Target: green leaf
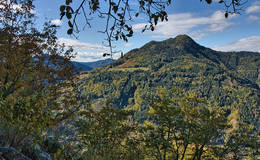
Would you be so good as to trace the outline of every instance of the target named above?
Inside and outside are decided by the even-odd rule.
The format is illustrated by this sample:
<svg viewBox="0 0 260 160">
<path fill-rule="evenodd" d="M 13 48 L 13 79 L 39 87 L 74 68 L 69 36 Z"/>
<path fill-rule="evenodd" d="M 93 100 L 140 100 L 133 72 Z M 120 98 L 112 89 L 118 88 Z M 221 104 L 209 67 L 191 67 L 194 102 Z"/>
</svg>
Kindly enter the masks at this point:
<svg viewBox="0 0 260 160">
<path fill-rule="evenodd" d="M 67 12 L 66 13 L 66 17 L 69 19 L 73 18 L 72 17 L 71 13 Z"/>
<path fill-rule="evenodd" d="M 206 0 L 207 3 L 210 4 L 212 3 L 212 0 Z"/>
<path fill-rule="evenodd" d="M 154 16 L 154 22 L 156 26 L 158 21 L 158 16 Z"/>
<path fill-rule="evenodd" d="M 113 6 L 115 6 L 117 4 L 114 2 L 109 3 Z"/>
<path fill-rule="evenodd" d="M 70 28 L 73 28 L 73 23 L 72 25 L 71 21 L 68 21 L 68 24 Z"/>
<path fill-rule="evenodd" d="M 61 6 L 60 7 L 60 12 L 64 12 L 64 11 L 66 7 L 67 6 L 63 5 Z"/>
<path fill-rule="evenodd" d="M 118 9 L 118 6 L 113 6 L 114 13 L 117 13 Z"/>
<path fill-rule="evenodd" d="M 129 33 L 130 34 L 126 34 L 127 37 L 132 37 L 133 34 Z"/>
<path fill-rule="evenodd" d="M 140 2 L 140 7 L 143 7 L 145 3 L 143 2 L 145 1 L 140 1 L 139 4 Z"/>
<path fill-rule="evenodd" d="M 60 15 L 60 20 L 62 20 L 63 16 L 64 18 L 65 12 L 61 12 Z"/>
<path fill-rule="evenodd" d="M 151 26 L 151 31 L 154 31 L 154 28 L 155 27 Z"/>
<path fill-rule="evenodd" d="M 73 33 L 73 29 L 71 28 L 67 30 L 67 34 L 70 35 Z"/>
<path fill-rule="evenodd" d="M 69 6 L 67 6 L 66 9 L 67 12 L 73 13 L 74 12 L 72 8 Z"/>
<path fill-rule="evenodd" d="M 73 0 L 66 0 L 66 4 L 68 5 L 73 2 L 71 1 Z"/>
<path fill-rule="evenodd" d="M 228 18 L 229 15 L 227 11 L 225 14 L 225 18 Z"/>
<path fill-rule="evenodd" d="M 110 56 L 112 54 L 105 53 L 104 52 L 103 57 Z"/>
</svg>

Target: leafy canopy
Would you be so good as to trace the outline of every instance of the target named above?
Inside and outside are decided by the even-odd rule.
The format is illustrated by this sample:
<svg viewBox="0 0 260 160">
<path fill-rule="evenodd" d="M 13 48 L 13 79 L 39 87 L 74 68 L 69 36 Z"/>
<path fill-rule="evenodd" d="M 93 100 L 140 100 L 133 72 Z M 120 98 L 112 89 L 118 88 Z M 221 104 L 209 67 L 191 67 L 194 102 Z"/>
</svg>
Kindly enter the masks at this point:
<svg viewBox="0 0 260 160">
<path fill-rule="evenodd" d="M 17 1 L 12 0 L 8 1 L 0 1 L 0 15 L 1 19 L 0 24 L 0 109 L 0 130 L 7 133 L 0 132 L 0 144 L 11 146 L 15 146 L 19 144 L 29 137 L 36 136 L 41 136 L 46 130 L 46 128 L 57 125 L 62 120 L 66 118 L 72 112 L 73 108 L 71 105 L 76 103 L 76 98 L 73 90 L 74 86 L 73 84 L 74 76 L 76 72 L 70 60 L 73 55 L 71 49 L 67 50 L 61 45 L 57 43 L 56 30 L 57 27 L 48 23 L 47 22 L 41 30 L 34 28 L 34 16 L 33 11 L 34 7 L 32 1 Z"/>
</svg>

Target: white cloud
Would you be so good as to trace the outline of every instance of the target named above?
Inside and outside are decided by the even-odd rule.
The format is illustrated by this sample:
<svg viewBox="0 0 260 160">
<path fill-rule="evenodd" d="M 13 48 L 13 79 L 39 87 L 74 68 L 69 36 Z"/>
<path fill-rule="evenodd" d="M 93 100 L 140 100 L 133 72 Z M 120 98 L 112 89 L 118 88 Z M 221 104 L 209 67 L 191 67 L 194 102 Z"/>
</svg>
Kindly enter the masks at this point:
<svg viewBox="0 0 260 160">
<path fill-rule="evenodd" d="M 95 52 L 77 52 L 76 56 L 73 60 L 73 61 L 84 62 L 91 62 L 101 60 L 103 60 L 111 57 L 103 57 L 103 52 L 93 53 Z M 121 53 L 116 53 L 113 55 L 113 59 L 116 59 L 120 57 L 121 55 Z"/>
<path fill-rule="evenodd" d="M 229 44 L 221 46 L 217 46 L 213 47 L 213 49 L 221 51 L 247 51 L 260 52 L 260 36 L 251 36 L 253 37 L 244 38 Z"/>
<path fill-rule="evenodd" d="M 63 23 L 62 22 L 60 19 L 53 19 L 55 20 L 51 20 L 51 23 L 57 26 L 59 26 Z"/>
<path fill-rule="evenodd" d="M 225 18 L 224 13 L 220 11 L 216 11 L 211 15 L 207 17 L 202 17 L 194 16 L 194 15 L 190 13 L 170 14 L 167 22 L 159 22 L 156 27 L 154 32 L 153 30 L 152 35 L 153 33 L 152 37 L 159 38 L 164 38 L 175 37 L 176 35 L 183 34 L 187 34 L 191 35 L 195 39 L 199 39 L 211 32 L 220 32 L 225 30 L 225 29 L 233 24 L 230 20 L 231 19 L 236 15 L 232 15 L 227 19 Z M 135 31 L 139 31 L 147 24 L 143 23 L 138 23 L 140 24 L 135 24 L 133 27 Z"/>
<path fill-rule="evenodd" d="M 260 24 L 260 17 L 252 15 L 251 15 L 247 17 L 247 21 L 255 23 L 253 22 L 256 22 L 258 24 Z"/>
<path fill-rule="evenodd" d="M 260 1 L 255 1 L 257 2 L 254 2 L 251 6 L 246 9 L 246 12 L 247 14 L 252 13 L 256 13 L 260 12 Z"/>
<path fill-rule="evenodd" d="M 86 52 L 77 52 L 76 57 L 72 60 L 82 62 L 90 62 L 104 59 L 106 58 L 103 58 L 103 53 Z"/>
<path fill-rule="evenodd" d="M 190 36 L 195 40 L 199 40 L 206 36 L 208 34 L 203 31 L 199 30 L 197 31 L 193 31 L 189 33 L 189 37 Z"/>
<path fill-rule="evenodd" d="M 144 28 L 145 26 L 146 25 L 148 24 L 144 23 L 139 23 L 134 25 L 133 24 L 133 29 L 137 31 L 138 30 L 140 30 Z"/>
<path fill-rule="evenodd" d="M 65 38 L 59 38 L 59 42 L 62 43 L 64 43 L 66 47 L 72 46 L 74 49 L 83 51 L 90 50 L 97 52 L 98 51 L 104 51 L 108 50 L 108 47 L 107 47 L 100 45 L 96 44 L 92 44 L 85 42 L 81 42 L 77 40 Z"/>
<path fill-rule="evenodd" d="M 252 15 L 250 15 L 247 19 L 247 20 L 252 22 L 259 21 L 260 23 L 260 17 Z"/>
<path fill-rule="evenodd" d="M 71 45 L 75 51 L 77 53 L 75 58 L 73 59 L 74 61 L 87 62 L 95 61 L 105 59 L 108 57 L 103 57 L 103 54 L 108 52 L 108 47 L 103 46 L 101 45 L 88 43 L 77 40 L 66 38 L 59 38 L 58 40 L 60 44 L 65 44 L 66 47 L 70 47 Z M 116 57 L 116 55 L 113 55 L 113 57 Z"/>
<path fill-rule="evenodd" d="M 133 46 L 133 43 L 128 42 L 124 44 L 125 47 L 129 47 Z"/>
</svg>

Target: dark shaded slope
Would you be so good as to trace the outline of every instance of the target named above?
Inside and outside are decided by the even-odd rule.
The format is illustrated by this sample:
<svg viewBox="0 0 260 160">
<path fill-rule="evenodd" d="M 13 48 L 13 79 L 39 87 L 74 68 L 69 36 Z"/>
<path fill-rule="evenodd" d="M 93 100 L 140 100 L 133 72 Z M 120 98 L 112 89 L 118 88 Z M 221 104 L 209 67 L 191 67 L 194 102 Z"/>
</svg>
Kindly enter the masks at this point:
<svg viewBox="0 0 260 160">
<path fill-rule="evenodd" d="M 75 67 L 77 70 L 82 72 L 85 71 L 89 71 L 93 69 L 94 68 L 92 68 L 87 65 L 83 64 L 82 63 L 73 61 L 74 62 L 72 62 Z"/>
<path fill-rule="evenodd" d="M 72 62 L 73 64 L 77 69 L 78 70 L 82 72 L 87 71 L 89 71 L 95 68 L 99 67 L 103 67 L 113 62 L 114 62 L 114 60 L 110 58 L 107 58 L 109 59 L 95 61 L 93 62 L 78 62 L 74 61 Z"/>
<path fill-rule="evenodd" d="M 93 62 L 77 62 L 82 64 L 85 65 L 86 65 L 92 68 L 103 67 L 113 62 L 114 62 L 114 60 L 110 58 L 107 58 L 109 59 L 95 61 Z"/>
</svg>

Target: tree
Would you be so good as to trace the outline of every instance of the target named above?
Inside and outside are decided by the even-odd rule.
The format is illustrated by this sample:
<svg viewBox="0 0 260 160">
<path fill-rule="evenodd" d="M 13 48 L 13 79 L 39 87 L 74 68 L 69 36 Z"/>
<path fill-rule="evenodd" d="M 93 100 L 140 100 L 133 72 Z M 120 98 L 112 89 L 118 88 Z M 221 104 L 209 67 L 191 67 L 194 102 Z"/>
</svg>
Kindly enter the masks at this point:
<svg viewBox="0 0 260 160">
<path fill-rule="evenodd" d="M 137 123 L 131 120 L 131 115 L 134 114 L 130 111 L 123 110 L 115 107 L 110 103 L 109 103 L 99 109 L 93 106 L 88 106 L 81 112 L 79 117 L 76 121 L 76 126 L 78 133 L 73 139 L 78 143 L 73 147 L 76 153 L 80 153 L 81 158 L 88 159 L 102 159 L 106 160 L 115 159 L 123 159 L 127 160 L 136 159 L 143 159 L 140 148 L 138 148 L 140 144 L 135 140 L 135 136 L 138 131 L 138 127 Z"/>
<path fill-rule="evenodd" d="M 46 133 L 46 128 L 54 126 L 71 115 L 78 108 L 74 105 L 77 99 L 74 88 L 74 74 L 77 72 L 70 61 L 70 58 L 73 57 L 72 49 L 65 50 L 64 45 L 57 44 L 57 38 L 55 35 L 57 27 L 47 22 L 40 31 L 34 27 L 33 0 L 11 0 L 9 1 L 0 1 L 0 69 L 0 146 L 17 147 L 26 141 L 37 140 Z"/>
<path fill-rule="evenodd" d="M 107 39 L 107 46 L 110 47 L 110 54 L 104 54 L 107 55 L 113 55 L 112 46 L 112 42 L 121 39 L 127 41 L 129 37 L 132 37 L 134 32 L 132 26 L 134 18 L 140 16 L 141 14 L 145 16 L 148 22 L 146 26 L 143 28 L 143 32 L 146 30 L 151 30 L 152 32 L 159 21 L 168 21 L 167 17 L 166 7 L 172 3 L 172 0 L 137 0 L 133 1 L 127 0 L 106 0 L 102 1 L 98 0 L 81 0 L 80 4 L 74 8 L 72 8 L 72 4 L 73 0 L 64 0 L 65 4 L 60 6 L 60 10 L 61 20 L 64 16 L 68 21 L 67 23 L 69 28 L 66 32 L 70 35 L 74 33 L 78 33 L 80 30 L 77 21 L 78 17 L 82 14 L 87 26 L 91 27 L 91 17 L 96 17 L 105 19 L 106 23 L 105 28 L 102 32 L 106 34 Z M 224 5 L 225 9 L 225 17 L 227 18 L 229 14 L 238 13 L 242 10 L 242 6 L 248 1 L 244 0 L 219 0 L 219 3 Z M 209 4 L 211 4 L 213 0 L 204 0 Z M 132 3 L 138 4 L 134 8 Z M 199 1 L 205 1 L 201 0 Z"/>
<path fill-rule="evenodd" d="M 148 113 L 148 121 L 144 122 L 145 131 L 144 136 L 145 148 L 147 155 L 151 159 L 161 160 L 174 159 L 178 160 L 189 159 L 195 160 L 206 159 L 227 159 L 227 156 L 231 154 L 238 157 L 245 154 L 245 150 L 249 150 L 254 151 L 259 142 L 255 142 L 257 138 L 252 134 L 252 128 L 245 124 L 235 126 L 236 129 L 232 129 L 233 125 L 231 125 L 229 120 L 233 119 L 232 116 L 228 119 L 224 108 L 216 106 L 209 106 L 206 100 L 198 97 L 192 92 L 186 93 L 179 89 L 173 90 L 173 92 L 168 92 L 161 87 L 158 91 L 158 96 L 153 98 Z"/>
</svg>

